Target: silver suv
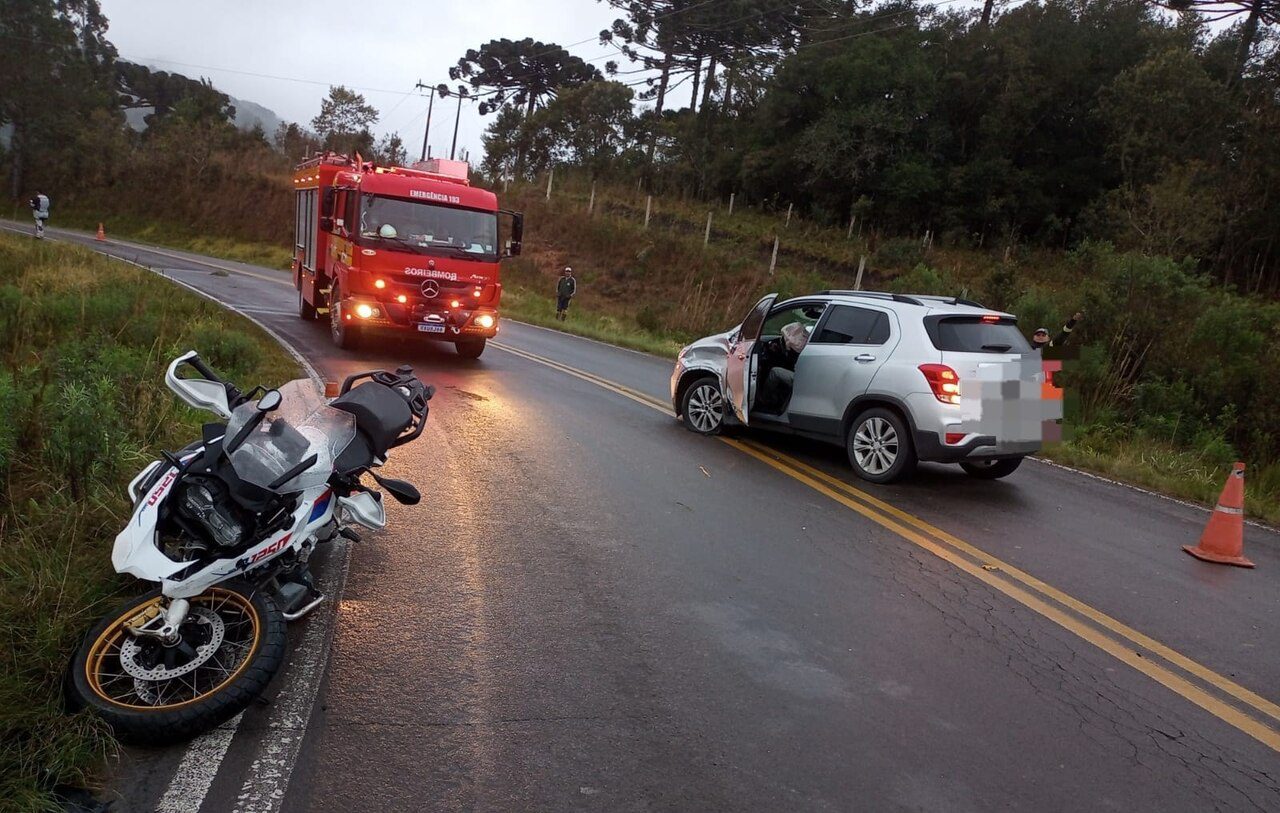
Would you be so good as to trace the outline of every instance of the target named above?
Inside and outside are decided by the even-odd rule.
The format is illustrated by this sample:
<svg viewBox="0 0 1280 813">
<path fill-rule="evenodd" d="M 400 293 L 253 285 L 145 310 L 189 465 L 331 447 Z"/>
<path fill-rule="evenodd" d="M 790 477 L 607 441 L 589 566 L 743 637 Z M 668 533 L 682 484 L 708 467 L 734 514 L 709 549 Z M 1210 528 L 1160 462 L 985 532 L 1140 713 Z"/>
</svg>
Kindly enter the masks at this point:
<svg viewBox="0 0 1280 813">
<path fill-rule="evenodd" d="M 958 463 L 972 476 L 994 480 L 1014 472 L 1024 457 L 1041 449 L 1041 421 L 1052 416 L 1041 402 L 1043 378 L 1040 359 L 1017 328 L 1015 316 L 985 309 L 977 303 L 955 298 L 856 291 L 825 291 L 777 303 L 776 293 L 761 298 L 738 327 L 694 342 L 680 351 L 671 380 L 673 407 L 688 429 L 701 434 L 714 434 L 730 423 L 817 438 L 843 446 L 857 475 L 882 484 L 907 476 L 919 460 Z"/>
</svg>

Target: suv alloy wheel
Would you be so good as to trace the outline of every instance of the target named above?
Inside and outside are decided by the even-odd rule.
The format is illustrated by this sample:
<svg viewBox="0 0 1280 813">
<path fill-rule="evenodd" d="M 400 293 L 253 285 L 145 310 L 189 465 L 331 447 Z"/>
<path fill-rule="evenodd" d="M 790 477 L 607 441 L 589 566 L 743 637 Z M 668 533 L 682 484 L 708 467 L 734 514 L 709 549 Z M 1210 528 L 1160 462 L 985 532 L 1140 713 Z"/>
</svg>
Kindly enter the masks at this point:
<svg viewBox="0 0 1280 813">
<path fill-rule="evenodd" d="M 687 389 L 681 401 L 681 414 L 686 428 L 698 434 L 711 435 L 718 433 L 723 425 L 726 404 L 718 382 L 713 376 L 706 376 L 695 381 Z"/>
<path fill-rule="evenodd" d="M 878 407 L 866 410 L 856 417 L 850 427 L 846 440 L 846 450 L 852 467 L 861 478 L 876 483 L 890 483 L 903 477 L 912 472 L 916 466 L 917 458 L 909 432 L 901 418 L 890 410 Z"/>
</svg>

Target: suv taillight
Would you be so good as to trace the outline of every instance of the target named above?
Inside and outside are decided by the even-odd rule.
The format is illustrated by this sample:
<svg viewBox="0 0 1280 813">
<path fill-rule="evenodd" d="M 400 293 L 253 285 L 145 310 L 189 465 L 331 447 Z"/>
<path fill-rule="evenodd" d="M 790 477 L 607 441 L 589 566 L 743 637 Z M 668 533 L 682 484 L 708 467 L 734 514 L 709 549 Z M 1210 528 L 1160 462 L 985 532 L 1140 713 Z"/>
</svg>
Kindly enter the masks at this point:
<svg viewBox="0 0 1280 813">
<path fill-rule="evenodd" d="M 940 364 L 921 364 L 918 368 L 924 375 L 934 395 L 940 402 L 959 405 L 960 401 L 959 386 L 959 378 L 953 369 L 946 365 Z"/>
</svg>

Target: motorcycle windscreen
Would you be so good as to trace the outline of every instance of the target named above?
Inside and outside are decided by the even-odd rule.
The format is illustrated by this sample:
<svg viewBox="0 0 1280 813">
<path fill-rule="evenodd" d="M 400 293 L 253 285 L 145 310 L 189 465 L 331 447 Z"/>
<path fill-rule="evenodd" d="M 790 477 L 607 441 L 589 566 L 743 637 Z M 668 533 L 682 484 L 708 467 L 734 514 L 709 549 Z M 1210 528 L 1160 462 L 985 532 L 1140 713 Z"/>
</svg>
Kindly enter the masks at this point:
<svg viewBox="0 0 1280 813">
<path fill-rule="evenodd" d="M 290 382 L 279 389 L 281 400 L 280 406 L 268 414 L 243 443 L 229 456 L 233 469 L 242 480 L 267 489 L 282 476 L 315 454 L 316 462 L 273 490 L 281 493 L 296 492 L 324 484 L 332 474 L 336 460 L 356 436 L 356 423 L 354 415 L 330 407 L 311 381 L 303 379 Z M 257 411 L 256 401 L 242 405 L 233 411 L 224 437 L 233 439 Z"/>
</svg>

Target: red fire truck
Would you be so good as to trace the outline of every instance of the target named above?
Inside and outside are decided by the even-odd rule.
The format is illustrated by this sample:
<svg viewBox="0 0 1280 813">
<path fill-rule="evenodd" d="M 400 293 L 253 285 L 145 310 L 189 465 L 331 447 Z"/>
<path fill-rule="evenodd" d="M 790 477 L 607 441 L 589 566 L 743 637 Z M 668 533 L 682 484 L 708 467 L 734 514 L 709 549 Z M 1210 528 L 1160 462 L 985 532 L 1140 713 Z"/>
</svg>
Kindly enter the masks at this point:
<svg viewBox="0 0 1280 813">
<path fill-rule="evenodd" d="M 524 218 L 520 213 L 499 210 L 494 193 L 470 186 L 466 162 L 435 159 L 416 163 L 411 167 L 384 167 L 356 158 L 326 152 L 297 166 L 293 181 L 296 194 L 294 276 L 301 318 L 310 321 L 326 315 L 334 344 L 345 349 L 354 345 L 362 334 L 375 330 L 412 331 L 426 338 L 454 343 L 460 356 L 479 358 L 487 340 L 497 334 L 500 296 L 499 261 L 520 252 Z M 510 237 L 504 248 L 499 246 L 499 215 L 510 216 Z"/>
</svg>

